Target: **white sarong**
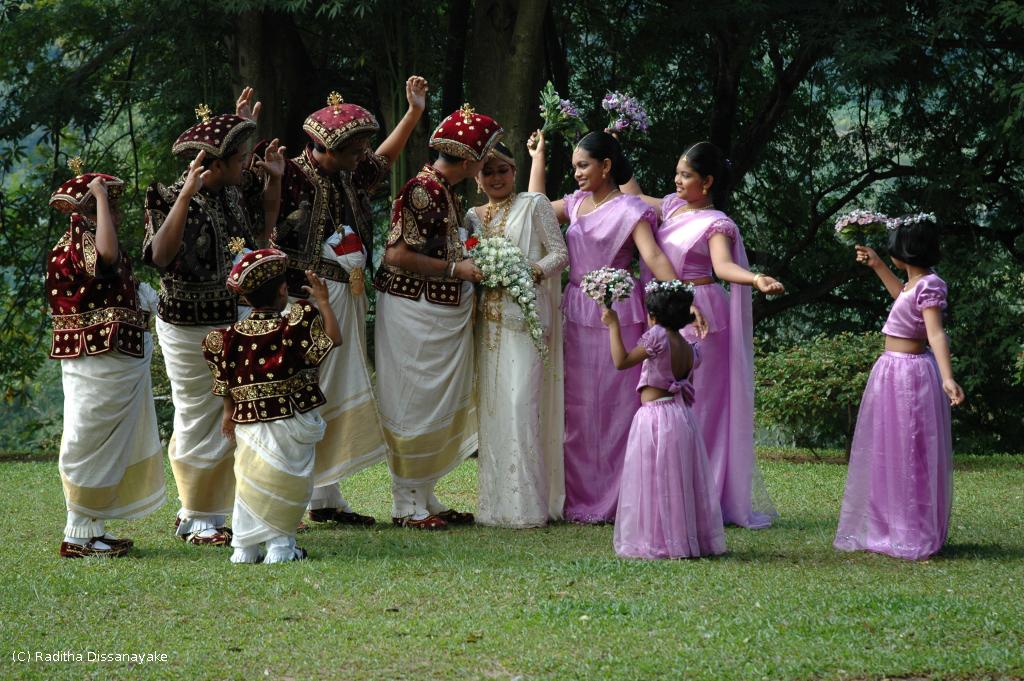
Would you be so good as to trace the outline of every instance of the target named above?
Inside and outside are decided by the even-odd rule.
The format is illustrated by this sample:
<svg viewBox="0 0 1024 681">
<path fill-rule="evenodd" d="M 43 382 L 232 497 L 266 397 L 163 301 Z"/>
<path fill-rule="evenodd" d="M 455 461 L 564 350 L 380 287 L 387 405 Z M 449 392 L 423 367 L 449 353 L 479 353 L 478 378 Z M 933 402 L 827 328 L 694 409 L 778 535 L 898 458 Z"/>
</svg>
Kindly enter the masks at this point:
<svg viewBox="0 0 1024 681">
<path fill-rule="evenodd" d="M 61 361 L 64 402 L 64 426 L 59 457 L 59 466 L 68 510 L 95 519 L 127 519 L 144 517 L 165 503 L 164 468 L 152 392 L 150 364 L 153 347 L 151 334 L 146 332 L 144 357 L 137 358 L 115 351 Z"/>
<path fill-rule="evenodd" d="M 221 433 L 223 398 L 212 393 L 213 378 L 203 354 L 202 341 L 215 326 L 185 326 L 170 324 L 158 318 L 156 325 L 167 374 L 171 385 L 174 410 L 174 429 L 168 445 L 168 455 L 176 481 L 181 504 L 180 519 L 185 520 L 224 516 L 230 511 L 234 495 L 233 456 L 234 444 Z"/>
<path fill-rule="evenodd" d="M 236 491 L 232 515 L 233 547 L 244 548 L 257 545 L 279 536 L 294 536 L 312 493 L 315 446 L 324 435 L 325 425 L 317 409 L 279 420 L 236 425 L 235 434 L 237 444 L 234 460 Z"/>
<path fill-rule="evenodd" d="M 422 512 L 424 507 L 410 508 L 408 495 L 400 493 L 402 488 L 424 487 L 427 506 L 437 506 L 432 494 L 433 484 L 453 469 L 477 448 L 477 418 L 474 391 L 475 362 L 472 320 L 474 301 L 473 286 L 464 282 L 460 306 L 456 307 L 433 304 L 422 298 L 415 300 L 384 294 L 378 296 L 375 335 L 376 366 L 381 419 L 388 447 L 388 461 L 392 476 L 395 501 L 393 516 L 402 517 Z M 437 512 L 438 508 L 426 508 L 430 513 Z"/>
</svg>

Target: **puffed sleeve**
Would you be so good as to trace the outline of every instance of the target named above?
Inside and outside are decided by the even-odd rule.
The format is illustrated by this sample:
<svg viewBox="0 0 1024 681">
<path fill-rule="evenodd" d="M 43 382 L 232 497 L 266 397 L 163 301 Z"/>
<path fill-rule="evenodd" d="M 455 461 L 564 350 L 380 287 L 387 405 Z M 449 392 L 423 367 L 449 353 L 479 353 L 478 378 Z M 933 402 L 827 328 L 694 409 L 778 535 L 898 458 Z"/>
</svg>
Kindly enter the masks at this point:
<svg viewBox="0 0 1024 681">
<path fill-rule="evenodd" d="M 666 351 L 668 347 L 668 341 L 664 329 L 659 325 L 654 325 L 643 334 L 638 341 L 638 345 L 644 348 L 649 359 L 657 357 Z"/>
<path fill-rule="evenodd" d="M 421 223 L 428 224 L 438 213 L 437 201 L 432 197 L 429 190 L 417 177 L 406 184 L 402 192 L 395 201 L 392 212 L 391 223 L 387 246 L 392 246 L 400 240 L 411 246 L 416 247 L 426 243 L 427 237 L 421 229 Z"/>
<path fill-rule="evenodd" d="M 535 200 L 532 213 L 533 228 L 539 235 L 544 248 L 545 254 L 536 264 L 543 274 L 543 278 L 549 278 L 556 275 L 568 266 L 568 251 L 563 237 L 551 202 L 544 196 L 538 195 Z"/>
<path fill-rule="evenodd" d="M 947 287 L 944 281 L 936 276 L 926 276 L 922 280 L 918 288 L 915 300 L 916 305 L 919 310 L 932 307 L 938 307 L 945 310 L 947 306 Z"/>
<path fill-rule="evenodd" d="M 228 394 L 228 378 L 226 374 L 226 363 L 223 352 L 224 346 L 224 330 L 214 329 L 203 339 L 203 354 L 213 376 L 213 387 L 212 391 L 214 395 L 224 396 Z"/>
<path fill-rule="evenodd" d="M 391 166 L 388 157 L 370 151 L 360 160 L 351 175 L 353 186 L 357 189 L 369 192 L 388 178 Z"/>
<path fill-rule="evenodd" d="M 333 342 L 327 334 L 324 327 L 323 318 L 315 307 L 307 301 L 295 301 L 289 308 L 287 323 L 284 328 L 284 343 L 290 350 L 290 355 L 310 366 L 316 366 L 321 363 L 333 347 Z"/>
<path fill-rule="evenodd" d="M 722 234 L 729 238 L 731 241 L 735 241 L 738 229 L 734 222 L 730 219 L 726 218 L 720 218 L 713 223 L 706 231 L 706 238 L 709 239 L 715 234 Z"/>
<path fill-rule="evenodd" d="M 579 189 L 571 194 L 568 194 L 563 197 L 565 212 L 571 222 L 574 209 L 578 203 L 585 199 L 586 194 Z"/>
</svg>

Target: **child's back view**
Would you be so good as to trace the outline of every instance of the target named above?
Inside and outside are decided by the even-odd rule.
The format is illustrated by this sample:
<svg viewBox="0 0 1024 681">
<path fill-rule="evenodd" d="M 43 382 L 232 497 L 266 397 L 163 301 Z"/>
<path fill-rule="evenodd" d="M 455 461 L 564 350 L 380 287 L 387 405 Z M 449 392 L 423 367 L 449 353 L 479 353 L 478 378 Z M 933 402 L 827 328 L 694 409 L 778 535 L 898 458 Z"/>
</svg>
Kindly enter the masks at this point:
<svg viewBox="0 0 1024 681">
<path fill-rule="evenodd" d="M 680 281 L 656 282 L 647 285 L 645 300 L 651 326 L 628 355 L 622 343 L 615 312 L 605 309 L 602 319 L 610 328 L 611 353 L 616 367 L 622 370 L 643 361 L 640 383 L 641 405 L 634 416 L 629 435 L 620 487 L 614 534 L 614 550 L 619 556 L 641 558 L 682 558 L 725 553 L 723 521 L 704 443 L 690 409 L 693 393 L 689 378 L 699 360 L 691 345 L 683 339 L 677 330 L 694 320 L 690 309 L 694 298 L 687 286 Z"/>
<path fill-rule="evenodd" d="M 341 338 L 336 319 L 327 302 L 327 289 L 321 280 L 307 271 L 311 296 L 322 312 L 308 302 L 298 302 L 282 317 L 288 294 L 285 279 L 287 256 L 274 248 L 248 252 L 232 269 L 227 286 L 246 298 L 254 309 L 250 316 L 226 329 L 212 331 L 204 341 L 204 353 L 214 375 L 214 393 L 224 396 L 223 433 L 237 439 L 234 468 L 236 487 L 233 515 L 232 563 L 283 562 L 304 558 L 305 551 L 295 546 L 295 533 L 313 490 L 314 445 L 322 438 L 325 427 L 317 409 L 325 401 L 319 386 L 318 366 Z M 266 556 L 260 554 L 260 544 L 266 544 Z"/>
</svg>

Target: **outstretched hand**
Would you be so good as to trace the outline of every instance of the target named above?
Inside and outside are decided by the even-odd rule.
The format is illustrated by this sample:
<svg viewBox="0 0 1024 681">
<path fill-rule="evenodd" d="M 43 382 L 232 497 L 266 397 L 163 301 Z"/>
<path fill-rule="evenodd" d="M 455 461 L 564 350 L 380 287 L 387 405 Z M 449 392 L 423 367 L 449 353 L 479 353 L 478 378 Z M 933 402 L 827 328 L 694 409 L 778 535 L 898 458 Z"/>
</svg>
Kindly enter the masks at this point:
<svg viewBox="0 0 1024 681">
<path fill-rule="evenodd" d="M 252 101 L 254 94 L 254 90 L 251 86 L 246 86 L 236 101 L 236 115 L 247 120 L 257 121 L 261 108 L 261 102 L 257 101 L 253 106 Z"/>
<path fill-rule="evenodd" d="M 785 291 L 783 284 L 771 276 L 765 275 L 761 275 L 756 277 L 753 283 L 754 287 L 760 292 L 771 295 L 783 294 Z"/>
<path fill-rule="evenodd" d="M 419 111 L 424 111 L 426 103 L 426 97 L 429 90 L 429 82 L 424 78 L 417 75 L 413 75 L 406 80 L 406 95 L 410 108 Z"/>
<path fill-rule="evenodd" d="M 856 255 L 856 259 L 858 263 L 865 265 L 873 269 L 884 265 L 884 264 L 875 251 L 870 247 L 859 245 L 855 245 Z"/>
<path fill-rule="evenodd" d="M 282 178 L 285 168 L 285 157 L 286 147 L 280 145 L 279 141 L 276 137 L 267 147 L 264 153 L 264 159 L 256 161 L 255 165 L 265 171 L 271 178 Z"/>
<path fill-rule="evenodd" d="M 325 282 L 321 279 L 311 270 L 306 270 L 305 273 L 309 285 L 305 285 L 301 288 L 317 303 L 318 307 L 329 305 L 329 293 Z"/>
</svg>

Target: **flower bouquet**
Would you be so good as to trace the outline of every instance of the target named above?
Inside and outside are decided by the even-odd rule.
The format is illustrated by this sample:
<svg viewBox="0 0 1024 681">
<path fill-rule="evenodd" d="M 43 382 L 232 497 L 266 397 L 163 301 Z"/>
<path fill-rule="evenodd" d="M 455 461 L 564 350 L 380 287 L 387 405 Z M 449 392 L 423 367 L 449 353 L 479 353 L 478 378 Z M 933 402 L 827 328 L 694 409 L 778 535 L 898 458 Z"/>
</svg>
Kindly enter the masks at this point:
<svg viewBox="0 0 1024 681">
<path fill-rule="evenodd" d="M 863 210 L 855 210 L 838 218 L 835 224 L 835 233 L 840 242 L 850 246 L 858 244 L 867 245 L 868 240 L 872 237 L 878 237 L 885 234 L 890 220 L 885 214 Z"/>
<path fill-rule="evenodd" d="M 586 125 L 580 117 L 579 111 L 570 100 L 560 98 L 551 81 L 548 81 L 544 89 L 540 90 L 540 104 L 539 109 L 544 122 L 542 129 L 543 134 L 559 132 L 568 137 L 571 131 L 573 142 L 586 132 Z"/>
<path fill-rule="evenodd" d="M 602 108 L 609 113 L 610 119 L 607 127 L 610 132 L 622 134 L 630 131 L 647 132 L 650 123 L 648 115 L 637 99 L 619 92 L 610 92 L 605 95 L 601 103 Z"/>
<path fill-rule="evenodd" d="M 625 270 L 608 267 L 589 272 L 583 277 L 581 288 L 584 294 L 606 307 L 611 308 L 612 302 L 628 299 L 634 289 L 634 281 L 630 273 Z"/>
<path fill-rule="evenodd" d="M 540 355 L 546 360 L 548 349 L 543 338 L 543 331 L 537 310 L 536 291 L 533 280 L 531 264 L 523 253 L 511 240 L 503 236 L 480 238 L 470 252 L 475 264 L 483 273 L 482 285 L 488 288 L 505 290 L 522 311 L 532 341 Z"/>
</svg>

